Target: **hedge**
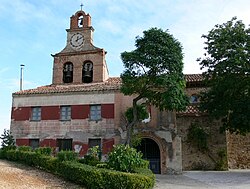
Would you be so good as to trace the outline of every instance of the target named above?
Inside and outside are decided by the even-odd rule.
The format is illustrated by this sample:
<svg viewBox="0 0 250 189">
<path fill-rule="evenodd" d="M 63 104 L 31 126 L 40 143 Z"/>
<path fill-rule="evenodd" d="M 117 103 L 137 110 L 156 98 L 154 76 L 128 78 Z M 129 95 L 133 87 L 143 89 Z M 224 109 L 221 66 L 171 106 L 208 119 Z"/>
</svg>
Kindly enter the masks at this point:
<svg viewBox="0 0 250 189">
<path fill-rule="evenodd" d="M 86 187 L 90 189 L 148 189 L 153 188 L 155 181 L 155 176 L 150 170 L 146 169 L 137 169 L 135 173 L 128 173 L 116 171 L 108 169 L 100 168 L 79 163 L 75 161 L 60 161 L 56 158 L 42 154 L 31 151 L 9 150 L 4 152 L 0 149 L 0 158 L 2 158 L 13 161 L 17 161 L 27 165 L 36 167 L 55 174 L 59 175 L 65 179 Z"/>
</svg>

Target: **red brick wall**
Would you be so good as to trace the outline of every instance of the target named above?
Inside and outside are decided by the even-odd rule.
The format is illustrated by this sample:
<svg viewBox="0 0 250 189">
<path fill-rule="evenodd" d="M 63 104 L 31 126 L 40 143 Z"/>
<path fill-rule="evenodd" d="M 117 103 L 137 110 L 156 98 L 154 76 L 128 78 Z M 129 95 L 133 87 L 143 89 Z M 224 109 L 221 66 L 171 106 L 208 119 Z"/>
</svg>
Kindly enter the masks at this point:
<svg viewBox="0 0 250 189">
<path fill-rule="evenodd" d="M 41 141 L 40 142 L 40 146 L 43 147 L 56 147 L 56 139 L 45 139 Z"/>
<path fill-rule="evenodd" d="M 109 119 L 114 118 L 114 104 L 102 104 L 101 106 L 101 110 L 102 118 L 106 118 Z"/>
<path fill-rule="evenodd" d="M 88 118 L 90 110 L 90 106 L 88 105 L 72 105 L 71 107 L 72 115 L 71 113 L 72 119 L 84 119 Z"/>
<path fill-rule="evenodd" d="M 15 108 L 17 107 L 12 107 L 11 118 L 12 119 L 14 119 L 16 121 L 22 121 L 29 120 L 31 112 L 31 107 L 23 107 Z"/>
<path fill-rule="evenodd" d="M 16 145 L 19 146 L 29 146 L 29 139 L 16 139 Z"/>
<path fill-rule="evenodd" d="M 59 120 L 60 118 L 60 107 L 58 106 L 43 106 L 41 109 L 41 119 L 44 120 Z"/>
<path fill-rule="evenodd" d="M 105 154 L 106 154 L 112 150 L 114 143 L 114 139 L 112 138 L 110 139 L 103 139 L 102 149 L 102 153 Z"/>
</svg>

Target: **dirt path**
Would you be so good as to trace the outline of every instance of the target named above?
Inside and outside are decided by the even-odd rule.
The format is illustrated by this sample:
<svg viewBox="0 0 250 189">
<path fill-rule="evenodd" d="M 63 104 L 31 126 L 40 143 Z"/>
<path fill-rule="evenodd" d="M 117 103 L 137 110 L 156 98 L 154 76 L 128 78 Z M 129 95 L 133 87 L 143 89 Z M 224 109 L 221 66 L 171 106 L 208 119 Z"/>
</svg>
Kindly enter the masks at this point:
<svg viewBox="0 0 250 189">
<path fill-rule="evenodd" d="M 0 189 L 50 189 L 55 188 L 70 189 L 83 189 L 83 187 L 81 187 L 72 183 L 68 182 L 65 181 L 49 173 L 36 169 L 12 162 L 1 160 L 0 161 Z"/>
</svg>

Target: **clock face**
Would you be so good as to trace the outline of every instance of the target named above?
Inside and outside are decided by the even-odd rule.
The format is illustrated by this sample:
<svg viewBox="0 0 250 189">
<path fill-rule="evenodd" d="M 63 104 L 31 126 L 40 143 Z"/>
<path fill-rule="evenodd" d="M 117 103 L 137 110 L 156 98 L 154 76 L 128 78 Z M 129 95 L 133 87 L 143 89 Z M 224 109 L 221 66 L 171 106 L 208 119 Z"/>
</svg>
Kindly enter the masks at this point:
<svg viewBox="0 0 250 189">
<path fill-rule="evenodd" d="M 84 36 L 80 33 L 76 33 L 72 35 L 70 39 L 70 45 L 74 48 L 78 48 L 82 46 L 84 41 Z"/>
</svg>

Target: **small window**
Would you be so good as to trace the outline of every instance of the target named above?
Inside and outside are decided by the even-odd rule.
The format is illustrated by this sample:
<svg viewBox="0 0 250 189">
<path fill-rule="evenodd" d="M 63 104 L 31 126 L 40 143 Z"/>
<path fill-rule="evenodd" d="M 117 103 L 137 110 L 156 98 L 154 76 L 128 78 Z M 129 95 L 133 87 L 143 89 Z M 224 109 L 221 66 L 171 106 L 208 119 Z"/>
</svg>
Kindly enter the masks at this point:
<svg viewBox="0 0 250 189">
<path fill-rule="evenodd" d="M 34 121 L 40 121 L 41 119 L 41 107 L 33 107 L 32 110 L 31 120 Z"/>
<path fill-rule="evenodd" d="M 56 142 L 57 142 L 57 146 L 59 150 L 60 151 L 64 150 L 65 151 L 72 151 L 72 141 L 74 140 L 70 139 L 57 139 Z"/>
<path fill-rule="evenodd" d="M 61 109 L 61 120 L 66 121 L 67 120 L 71 120 L 71 107 L 69 106 L 62 106 Z"/>
<path fill-rule="evenodd" d="M 78 26 L 79 28 L 83 27 L 83 15 L 81 15 L 78 19 Z"/>
<path fill-rule="evenodd" d="M 198 103 L 198 96 L 196 94 L 192 94 L 190 98 L 190 103 Z"/>
<path fill-rule="evenodd" d="M 85 83 L 91 83 L 93 80 L 93 63 L 91 62 L 87 62 L 83 64 L 82 73 L 82 82 Z"/>
<path fill-rule="evenodd" d="M 39 139 L 29 139 L 29 146 L 31 146 L 33 150 L 37 148 L 39 148 Z"/>
<path fill-rule="evenodd" d="M 101 105 L 91 105 L 90 108 L 90 120 L 92 120 L 97 121 L 101 119 Z"/>
<path fill-rule="evenodd" d="M 102 151 L 101 140 L 100 138 L 92 139 L 90 138 L 88 142 L 88 145 L 89 149 L 93 147 L 94 147 L 98 146 L 99 152 L 99 157 L 100 159 L 102 155 Z"/>
<path fill-rule="evenodd" d="M 63 69 L 63 82 L 66 83 L 72 83 L 73 81 L 73 64 L 71 63 L 65 63 Z"/>
</svg>

